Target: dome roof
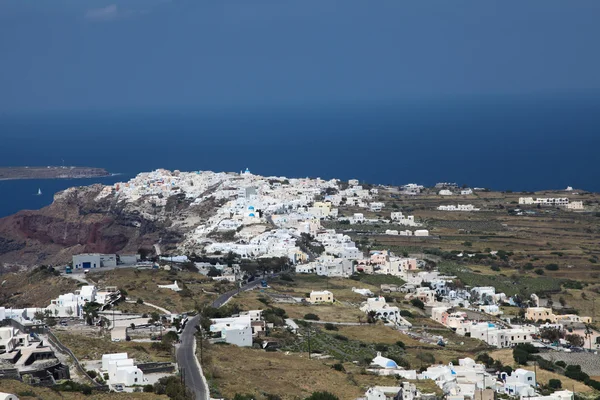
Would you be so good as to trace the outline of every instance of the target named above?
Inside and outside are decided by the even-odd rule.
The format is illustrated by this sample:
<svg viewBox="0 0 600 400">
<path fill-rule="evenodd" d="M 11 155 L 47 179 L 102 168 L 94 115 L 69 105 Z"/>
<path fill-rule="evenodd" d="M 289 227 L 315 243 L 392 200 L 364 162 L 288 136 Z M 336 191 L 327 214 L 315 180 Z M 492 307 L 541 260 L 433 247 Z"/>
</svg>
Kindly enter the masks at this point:
<svg viewBox="0 0 600 400">
<path fill-rule="evenodd" d="M 372 360 L 371 364 L 376 365 L 383 368 L 390 369 L 397 369 L 399 368 L 396 362 L 388 358 L 381 356 L 381 352 L 378 352 L 376 357 Z"/>
</svg>

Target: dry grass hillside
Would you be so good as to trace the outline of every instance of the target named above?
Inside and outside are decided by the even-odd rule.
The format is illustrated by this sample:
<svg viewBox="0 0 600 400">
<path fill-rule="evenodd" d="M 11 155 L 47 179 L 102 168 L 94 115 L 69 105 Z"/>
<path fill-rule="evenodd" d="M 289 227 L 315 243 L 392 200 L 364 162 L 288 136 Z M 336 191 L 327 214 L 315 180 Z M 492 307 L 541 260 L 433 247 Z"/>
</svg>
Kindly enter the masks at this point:
<svg viewBox="0 0 600 400">
<path fill-rule="evenodd" d="M 63 293 L 72 292 L 77 289 L 80 283 L 74 280 L 68 278 L 57 276 L 50 270 L 43 268 L 38 268 L 34 270 L 15 270 L 11 272 L 6 272 L 0 275 L 0 304 L 6 307 L 22 308 L 29 307 L 45 307 L 50 304 L 50 300 L 54 299 Z"/>
<path fill-rule="evenodd" d="M 208 302 L 217 295 L 213 293 L 226 291 L 230 289 L 229 285 L 214 282 L 198 273 L 181 271 L 177 272 L 173 271 L 128 268 L 99 272 L 91 272 L 86 279 L 100 287 L 109 286 L 115 286 L 126 290 L 128 299 L 141 300 L 177 313 L 189 311 L 194 309 L 196 303 Z M 175 292 L 169 289 L 160 289 L 157 285 L 172 284 L 175 280 L 183 291 Z M 121 305 L 121 308 L 132 309 L 129 305 Z"/>
</svg>

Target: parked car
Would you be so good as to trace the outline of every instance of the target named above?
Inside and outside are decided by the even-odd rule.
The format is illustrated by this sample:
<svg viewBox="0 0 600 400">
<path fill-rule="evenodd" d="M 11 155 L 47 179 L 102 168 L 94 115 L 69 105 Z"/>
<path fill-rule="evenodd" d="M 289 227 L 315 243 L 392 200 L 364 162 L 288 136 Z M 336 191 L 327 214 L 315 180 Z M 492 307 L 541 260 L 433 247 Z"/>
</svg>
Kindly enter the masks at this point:
<svg viewBox="0 0 600 400">
<path fill-rule="evenodd" d="M 116 384 L 113 386 L 115 391 L 120 392 L 124 391 L 124 389 L 123 385 L 120 384 Z"/>
</svg>

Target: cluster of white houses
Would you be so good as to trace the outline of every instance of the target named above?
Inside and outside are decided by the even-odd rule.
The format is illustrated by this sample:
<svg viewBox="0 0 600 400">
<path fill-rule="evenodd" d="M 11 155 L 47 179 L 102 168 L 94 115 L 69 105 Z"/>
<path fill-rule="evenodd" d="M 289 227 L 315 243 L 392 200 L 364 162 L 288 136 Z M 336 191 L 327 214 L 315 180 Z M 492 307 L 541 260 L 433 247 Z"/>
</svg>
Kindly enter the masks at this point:
<svg viewBox="0 0 600 400">
<path fill-rule="evenodd" d="M 83 318 L 83 306 L 89 302 L 95 302 L 101 305 L 101 306 L 117 299 L 121 295 L 116 287 L 107 287 L 102 290 L 98 290 L 94 285 L 82 285 L 79 290 L 72 293 L 68 293 L 60 295 L 55 299 L 50 301 L 50 304 L 44 308 L 29 308 L 19 309 L 0 307 L 0 321 L 7 319 L 13 319 L 20 322 L 30 321 L 35 318 L 36 313 L 43 313 L 52 317 L 65 318 Z"/>
<path fill-rule="evenodd" d="M 390 375 L 409 380 L 432 380 L 444 392 L 444 398 L 452 400 L 481 399 L 491 400 L 495 399 L 497 394 L 507 395 L 511 397 L 516 397 L 541 400 L 572 400 L 575 393 L 568 391 L 557 391 L 548 396 L 542 396 L 538 393 L 535 372 L 520 368 L 513 371 L 509 374 L 502 372 L 494 375 L 486 371 L 486 365 L 475 362 L 472 358 L 463 358 L 458 360 L 458 366 L 452 363 L 446 364 L 432 365 L 420 373 L 415 370 L 407 370 L 398 366 L 395 361 L 378 354 L 372 361 L 368 371 L 381 375 Z M 361 399 L 366 400 L 378 400 L 397 399 L 410 400 L 431 398 L 430 395 L 419 392 L 413 384 L 406 382 L 398 387 L 374 387 L 369 389 Z"/>
<path fill-rule="evenodd" d="M 192 252 L 202 246 L 208 253 L 232 251 L 244 258 L 271 257 L 289 257 L 292 262 L 303 262 L 307 257 L 296 244 L 296 238 L 302 233 L 311 234 L 326 247 L 327 254 L 344 258 L 359 259 L 363 256 L 347 237 L 335 237 L 335 232 L 323 231 L 320 221 L 324 219 L 345 219 L 355 223 L 369 223 L 362 213 L 356 213 L 350 217 L 338 217 L 338 207 L 343 205 L 365 208 L 372 212 L 381 212 L 386 205 L 373 197 L 378 195 L 378 188 L 365 188 L 352 178 L 345 187 L 339 180 L 308 179 L 310 178 L 290 179 L 283 177 L 265 177 L 252 174 L 248 169 L 239 173 L 216 173 L 208 171 L 185 172 L 160 169 L 149 173 L 142 173 L 127 182 L 105 187 L 96 199 L 114 197 L 118 202 L 129 203 L 142 202 L 154 207 L 164 207 L 169 197 L 183 195 L 195 205 L 208 201 L 218 202 L 215 213 L 188 234 L 180 250 Z M 114 256 L 109 258 L 87 255 L 74 261 L 74 267 L 88 268 L 113 265 L 117 262 Z M 388 221 L 379 217 L 374 222 L 389 222 L 408 227 L 419 227 L 414 217 L 400 212 L 391 212 Z M 406 230 L 397 233 L 401 235 L 427 236 L 429 231 L 423 230 L 414 231 Z M 216 237 L 227 232 L 232 232 L 234 239 L 224 243 Z M 160 213 L 141 215 L 150 220 L 163 218 Z M 409 184 L 405 189 L 418 191 L 421 186 Z M 277 229 L 267 229 L 272 223 Z M 387 234 L 396 234 L 395 229 Z"/>
</svg>

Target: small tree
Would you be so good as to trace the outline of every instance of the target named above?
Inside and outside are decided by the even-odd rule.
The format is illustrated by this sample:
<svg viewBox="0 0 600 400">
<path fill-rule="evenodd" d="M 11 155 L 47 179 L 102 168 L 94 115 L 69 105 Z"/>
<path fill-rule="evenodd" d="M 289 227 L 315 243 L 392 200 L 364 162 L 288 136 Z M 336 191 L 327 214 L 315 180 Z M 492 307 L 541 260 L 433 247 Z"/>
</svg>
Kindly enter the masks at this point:
<svg viewBox="0 0 600 400">
<path fill-rule="evenodd" d="M 313 320 L 317 321 L 320 320 L 319 316 L 313 313 L 309 313 L 304 315 L 304 319 L 309 320 Z"/>
<path fill-rule="evenodd" d="M 543 339 L 549 340 L 551 342 L 555 342 L 562 338 L 563 334 L 561 330 L 557 328 L 543 328 L 540 332 L 540 337 Z"/>
<path fill-rule="evenodd" d="M 557 379 L 550 379 L 548 383 L 548 386 L 553 389 L 560 389 L 562 388 L 562 384 L 561 380 Z"/>
<path fill-rule="evenodd" d="M 345 370 L 344 365 L 340 363 L 335 363 L 337 364 L 333 364 L 332 368 L 336 370 L 337 371 L 344 372 Z"/>
<path fill-rule="evenodd" d="M 567 334 L 565 338 L 572 346 L 581 347 L 584 345 L 584 338 L 581 336 L 577 334 Z"/>
<path fill-rule="evenodd" d="M 326 323 L 324 326 L 325 329 L 328 330 L 333 331 L 337 331 L 338 329 L 338 327 L 334 324 L 330 323 Z"/>
<path fill-rule="evenodd" d="M 426 308 L 425 307 L 424 303 L 419 299 L 413 299 L 410 301 L 413 306 L 422 309 Z"/>
</svg>

